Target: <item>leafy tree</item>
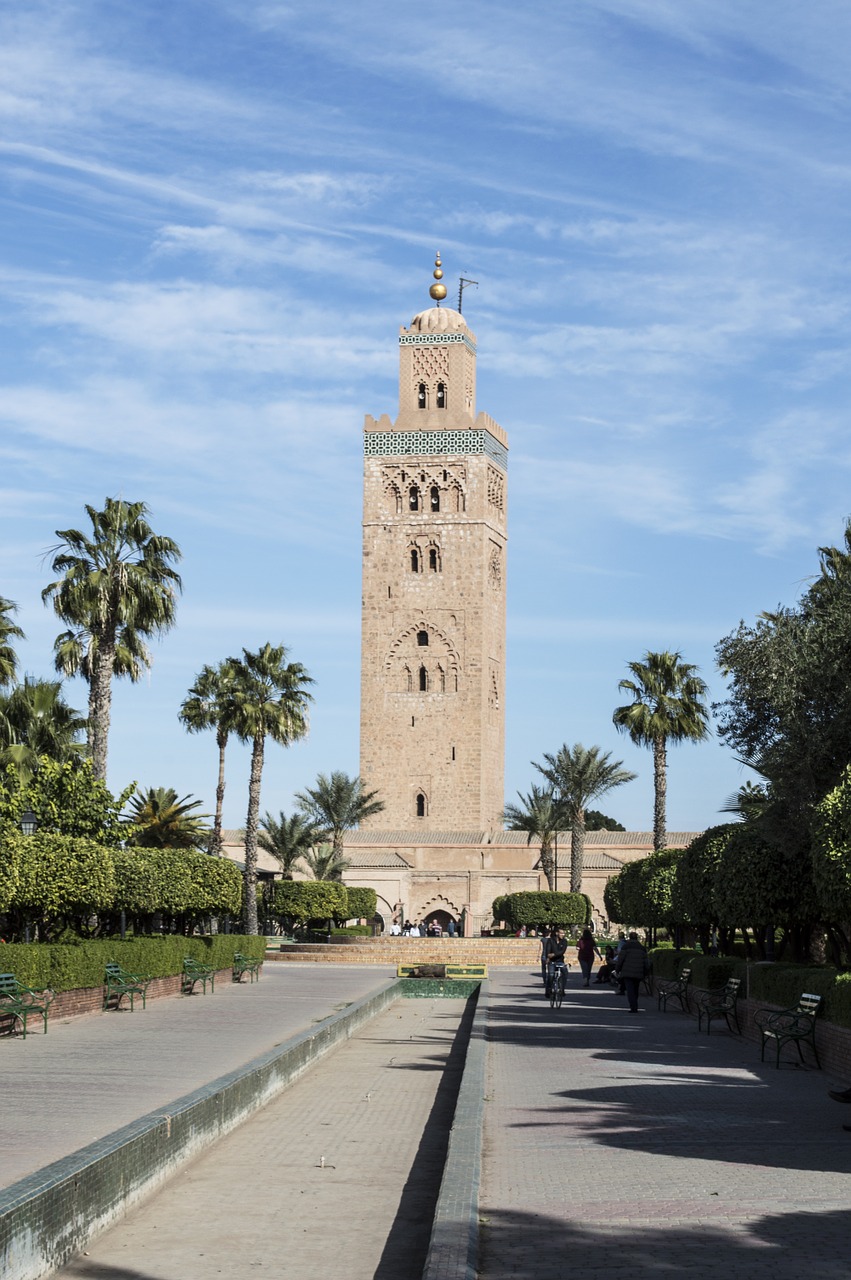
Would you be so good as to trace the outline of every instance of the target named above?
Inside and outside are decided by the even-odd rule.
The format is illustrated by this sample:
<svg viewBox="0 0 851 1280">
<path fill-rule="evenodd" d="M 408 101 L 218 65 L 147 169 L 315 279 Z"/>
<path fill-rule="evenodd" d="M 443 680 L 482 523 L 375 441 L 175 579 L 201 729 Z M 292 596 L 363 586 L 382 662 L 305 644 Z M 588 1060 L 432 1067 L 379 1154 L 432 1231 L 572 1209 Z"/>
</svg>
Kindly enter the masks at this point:
<svg viewBox="0 0 851 1280">
<path fill-rule="evenodd" d="M 708 736 L 708 710 L 704 701 L 708 689 L 693 664 L 683 662 L 681 653 L 664 651 L 660 653 L 647 652 L 642 660 L 627 664 L 633 678 L 619 681 L 619 690 L 632 695 L 632 702 L 616 709 L 613 716 L 614 725 L 638 745 L 650 747 L 653 751 L 654 771 L 654 848 L 661 851 L 666 845 L 667 746 L 669 742 L 702 741 Z"/>
<path fill-rule="evenodd" d="M 289 817 L 282 810 L 277 820 L 267 811 L 258 830 L 258 845 L 279 861 L 284 879 L 291 879 L 297 863 L 308 854 L 317 841 L 318 833 L 311 820 L 302 813 L 296 812 Z"/>
<path fill-rule="evenodd" d="M 210 815 L 193 813 L 202 803 L 198 800 L 192 800 L 188 795 L 180 799 L 173 788 L 151 787 L 145 791 L 133 796 L 130 802 L 128 820 L 134 830 L 127 843 L 138 846 L 165 849 L 198 849 L 208 844 L 209 830 L 203 820 Z"/>
<path fill-rule="evenodd" d="M 108 851 L 96 842 L 83 838 L 38 832 L 31 836 L 7 836 L 4 842 L 11 847 L 17 864 L 16 880 L 10 910 L 12 932 L 21 937 L 26 924 L 37 927 L 40 940 L 51 940 L 69 926 L 79 933 L 87 932 L 90 918 L 111 905 L 115 891 L 113 863 Z"/>
<path fill-rule="evenodd" d="M 347 914 L 345 919 L 358 919 L 363 918 L 370 922 L 375 916 L 377 907 L 377 891 L 368 887 L 361 887 L 347 886 Z"/>
<path fill-rule="evenodd" d="M 510 803 L 505 806 L 503 818 L 509 830 L 523 831 L 527 833 L 527 846 L 535 839 L 540 842 L 540 863 L 550 891 L 556 890 L 556 870 L 553 846 L 558 832 L 567 820 L 565 808 L 562 803 L 556 801 L 552 787 L 543 788 L 533 784 L 527 796 L 518 792 L 519 805 Z"/>
<path fill-rule="evenodd" d="M 287 651 L 283 645 L 273 646 L 268 643 L 255 653 L 243 649 L 243 659 L 233 659 L 233 731 L 241 741 L 250 742 L 252 747 L 245 843 L 244 901 L 246 935 L 257 934 L 257 832 L 262 776 L 267 736 L 280 745 L 286 746 L 306 735 L 308 726 L 308 706 L 311 696 L 305 687 L 313 681 L 301 664 L 286 662 Z"/>
<path fill-rule="evenodd" d="M 602 830 L 614 832 L 625 832 L 626 828 L 615 820 L 597 810 L 590 809 L 585 811 L 585 832 Z"/>
<path fill-rule="evenodd" d="M 571 748 L 564 744 L 555 755 L 544 754 L 545 765 L 533 763 L 552 786 L 571 825 L 571 866 L 570 887 L 572 893 L 581 893 L 583 873 L 585 825 L 585 811 L 590 801 L 636 778 L 635 774 L 623 768 L 623 761 L 611 761 L 611 752 L 602 752 L 598 745 L 588 749 L 577 743 Z"/>
<path fill-rule="evenodd" d="M 115 847 L 128 837 L 128 827 L 121 817 L 123 808 L 135 789 L 135 784 L 131 784 L 116 798 L 103 782 L 93 777 L 91 761 L 84 759 L 61 762 L 41 756 L 35 774 L 27 785 L 23 784 L 17 771 L 12 766 L 0 773 L 0 822 L 5 821 L 13 829 L 17 830 L 24 810 L 31 809 L 36 816 L 40 834 L 50 833 L 90 839 L 102 846 Z"/>
<path fill-rule="evenodd" d="M 619 922 L 637 924 L 650 929 L 671 924 L 675 919 L 674 896 L 677 868 L 684 851 L 680 849 L 664 849 L 625 865 L 622 871 L 618 873 L 617 904 L 621 914 L 615 917 Z"/>
<path fill-rule="evenodd" d="M 87 504 L 85 508 L 92 526 L 91 535 L 76 529 L 56 530 L 59 543 L 53 548 L 52 571 L 60 576 L 43 590 L 42 599 L 52 602 L 56 614 L 72 628 L 58 636 L 55 646 L 57 669 L 68 675 L 81 674 L 89 683 L 89 741 L 95 777 L 105 781 L 113 677 L 125 675 L 136 681 L 152 663 L 144 638 L 165 633 L 175 624 L 175 595 L 182 583 L 173 566 L 182 556 L 174 540 L 154 533 L 147 521 L 148 509 L 144 503 L 107 498 L 102 512 Z"/>
<path fill-rule="evenodd" d="M 303 854 L 302 859 L 316 881 L 331 882 L 341 882 L 343 874 L 351 865 L 350 861 L 337 853 L 333 845 L 329 843 L 323 843 Z"/>
<path fill-rule="evenodd" d="M 590 917 L 589 899 L 583 894 L 570 892 L 523 891 L 505 895 L 500 902 L 501 917 L 513 930 L 522 926 L 533 927 L 548 925 L 566 926 L 574 924 L 584 925 Z"/>
<path fill-rule="evenodd" d="M 365 820 L 380 813 L 385 807 L 384 802 L 378 799 L 378 791 L 367 791 L 360 777 L 351 778 L 342 771 L 334 771 L 328 776 L 320 773 L 314 787 L 296 794 L 296 801 L 322 837 L 331 839 L 337 859 L 342 858 L 343 845 L 346 832 L 357 827 Z"/>
<path fill-rule="evenodd" d="M 11 763 L 17 770 L 23 783 L 27 784 L 33 778 L 40 757 L 46 756 L 60 763 L 80 758 L 86 747 L 78 740 L 87 723 L 64 699 L 61 682 L 37 679 L 28 676 L 8 693 L 0 693 L 0 766 Z"/>
<path fill-rule="evenodd" d="M 222 834 L 222 815 L 225 786 L 225 753 L 232 728 L 233 710 L 232 690 L 235 671 L 232 660 L 228 659 L 215 667 L 206 665 L 202 668 L 181 707 L 179 717 L 188 731 L 193 733 L 214 729 L 216 734 L 219 761 L 214 822 L 210 850 L 214 854 L 221 855 L 223 845 Z"/>
<path fill-rule="evenodd" d="M 314 881 L 276 881 L 271 887 L 271 907 L 276 914 L 285 916 L 303 925 L 315 920 L 348 919 L 348 897 L 346 888 L 343 884 Z"/>
<path fill-rule="evenodd" d="M 0 596 L 0 688 L 14 683 L 17 673 L 17 656 L 11 642 L 15 639 L 25 639 L 25 635 L 19 626 L 12 621 L 11 615 L 17 611 L 17 604 Z"/>
</svg>

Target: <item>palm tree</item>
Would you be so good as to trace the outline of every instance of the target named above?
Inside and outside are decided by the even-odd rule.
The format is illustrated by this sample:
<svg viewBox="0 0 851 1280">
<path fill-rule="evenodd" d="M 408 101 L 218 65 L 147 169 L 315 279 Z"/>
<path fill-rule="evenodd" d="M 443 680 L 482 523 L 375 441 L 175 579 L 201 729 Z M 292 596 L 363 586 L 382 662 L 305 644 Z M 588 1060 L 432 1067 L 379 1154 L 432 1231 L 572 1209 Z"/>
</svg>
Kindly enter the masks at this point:
<svg viewBox="0 0 851 1280">
<path fill-rule="evenodd" d="M 503 818 L 509 830 L 526 831 L 528 845 L 535 839 L 540 841 L 540 861 L 550 892 L 556 889 L 556 869 L 552 843 L 565 819 L 564 807 L 555 797 L 552 787 L 543 788 L 533 784 L 528 796 L 518 792 L 519 805 L 510 803 L 505 806 Z"/>
<path fill-rule="evenodd" d="M 0 596 L 0 687 L 12 684 L 16 678 L 17 670 L 17 656 L 10 642 L 13 639 L 25 639 L 25 633 L 11 620 L 11 614 L 17 611 L 17 604 Z"/>
<path fill-rule="evenodd" d="M 60 763 L 78 759 L 86 753 L 86 745 L 78 740 L 86 726 L 86 720 L 64 700 L 61 681 L 42 680 L 26 676 L 23 683 L 17 685 L 8 693 L 0 695 L 0 764 L 13 764 L 25 786 L 31 780 L 38 766 L 39 757 L 46 756 Z"/>
<path fill-rule="evenodd" d="M 203 848 L 209 839 L 209 829 L 203 820 L 210 815 L 193 813 L 201 804 L 201 800 L 192 800 L 189 794 L 181 799 L 173 788 L 151 787 L 131 799 L 127 820 L 136 829 L 127 844 L 150 848 L 172 848 L 176 849 Z"/>
<path fill-rule="evenodd" d="M 282 810 L 277 820 L 267 811 L 258 832 L 258 845 L 277 859 L 281 866 L 284 879 L 293 879 L 293 871 L 299 859 L 307 856 L 317 841 L 318 835 L 316 828 L 310 820 L 298 811 L 288 818 Z"/>
<path fill-rule="evenodd" d="M 314 788 L 306 788 L 304 792 L 296 793 L 295 799 L 305 815 L 310 818 L 321 835 L 330 837 L 337 857 L 341 859 L 346 832 L 360 825 L 364 820 L 381 812 L 386 806 L 378 797 L 378 791 L 367 791 L 361 778 L 352 778 L 340 770 L 327 775 L 319 774 Z"/>
<path fill-rule="evenodd" d="M 660 850 L 666 846 L 666 826 L 667 742 L 704 741 L 709 735 L 708 723 L 709 713 L 704 701 L 708 691 L 706 683 L 697 673 L 697 666 L 683 662 L 681 653 L 664 651 L 659 653 L 647 652 L 642 660 L 627 664 L 633 678 L 619 681 L 619 690 L 632 695 L 632 702 L 615 710 L 613 720 L 616 727 L 627 734 L 636 745 L 652 747 L 654 766 L 654 850 Z"/>
<path fill-rule="evenodd" d="M 220 857 L 222 851 L 222 815 L 225 786 L 225 753 L 232 727 L 232 689 L 234 677 L 233 662 L 229 658 L 215 667 L 206 665 L 202 668 L 181 707 L 178 717 L 189 732 L 195 733 L 211 729 L 215 729 L 219 758 L 213 831 L 210 843 L 210 852 Z"/>
<path fill-rule="evenodd" d="M 352 864 L 349 860 L 338 854 L 333 844 L 329 843 L 323 843 L 303 855 L 303 861 L 309 869 L 315 880 L 330 881 L 341 881 L 343 874 Z"/>
<path fill-rule="evenodd" d="M 591 801 L 635 778 L 635 774 L 623 768 L 623 761 L 612 761 L 610 752 L 601 753 L 600 747 L 585 748 L 579 743 L 570 748 L 565 743 L 555 755 L 544 754 L 545 765 L 533 763 L 551 785 L 571 826 L 571 860 L 570 891 L 578 893 L 582 892 L 585 828 L 585 811 Z"/>
<path fill-rule="evenodd" d="M 173 566 L 181 558 L 180 550 L 174 540 L 154 533 L 147 521 L 148 509 L 144 503 L 107 498 L 102 512 L 87 504 L 85 508 L 92 525 L 92 535 L 73 529 L 55 531 L 60 541 L 53 549 L 52 571 L 61 575 L 41 592 L 44 601 L 52 600 L 55 613 L 73 629 L 60 634 L 55 643 L 56 667 L 68 675 L 81 674 L 89 684 L 88 730 L 94 777 L 105 782 L 113 676 L 127 675 L 135 682 L 153 661 L 143 639 L 166 632 L 175 624 L 175 595 L 182 583 Z"/>
<path fill-rule="evenodd" d="M 252 744 L 248 805 L 245 835 L 245 932 L 250 935 L 258 933 L 256 892 L 257 872 L 258 815 L 266 738 L 285 746 L 305 736 L 308 729 L 308 704 L 312 697 L 305 687 L 313 681 L 301 664 L 286 662 L 287 651 L 283 645 L 273 646 L 268 643 L 255 653 L 243 649 L 243 659 L 232 659 L 234 674 L 232 693 L 233 711 L 232 728 L 239 740 Z"/>
</svg>

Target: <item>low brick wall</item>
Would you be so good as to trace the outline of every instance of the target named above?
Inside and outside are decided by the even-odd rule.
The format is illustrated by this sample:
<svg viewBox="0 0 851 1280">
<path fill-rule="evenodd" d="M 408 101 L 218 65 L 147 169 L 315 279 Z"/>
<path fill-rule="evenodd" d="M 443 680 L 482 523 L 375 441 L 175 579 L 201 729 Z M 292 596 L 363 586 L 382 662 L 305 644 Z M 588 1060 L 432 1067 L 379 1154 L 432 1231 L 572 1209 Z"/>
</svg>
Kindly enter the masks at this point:
<svg viewBox="0 0 851 1280">
<path fill-rule="evenodd" d="M 819 1017 L 816 1029 L 816 1041 L 821 1066 L 827 1075 L 834 1076 L 851 1086 L 851 1029 L 838 1026 Z M 760 1038 L 754 1019 L 757 1010 L 763 1009 L 780 1010 L 781 1006 L 768 1004 L 760 1000 L 740 999 L 738 1003 L 739 1020 L 743 1036 L 759 1046 Z M 781 1053 L 781 1065 L 800 1062 L 795 1044 L 785 1045 Z M 804 1061 L 809 1066 L 816 1067 L 810 1046 L 803 1046 Z M 776 1050 L 769 1044 L 766 1048 L 765 1060 L 767 1064 L 774 1064 Z M 716 1034 L 720 1026 L 724 1030 L 724 1022 L 714 1021 L 711 1034 Z M 677 1006 L 670 1006 L 672 1013 Z"/>
<path fill-rule="evenodd" d="M 91 988 L 73 989 L 56 995 L 50 1007 L 49 1018 L 67 1018 L 102 1012 L 105 986 Z M 147 990 L 146 1000 L 181 995 L 182 976 L 177 974 L 151 980 Z M 232 969 L 229 967 L 216 972 L 216 982 L 228 983 L 232 982 Z M 125 996 L 122 1002 L 122 1008 L 129 1007 L 129 998 Z"/>
<path fill-rule="evenodd" d="M 269 949 L 266 954 L 266 961 L 294 961 L 337 964 L 384 964 L 415 963 L 489 964 L 497 966 L 529 966 L 533 968 L 540 963 L 541 939 L 489 938 L 474 939 L 382 937 L 341 944 L 303 943 L 282 944 L 279 950 Z M 576 965 L 575 949 L 568 950 L 568 958 L 572 965 Z"/>
<path fill-rule="evenodd" d="M 393 1002 L 399 995 L 394 981 L 240 1068 L 15 1183 L 0 1194 L 0 1275 L 5 1280 L 40 1280 L 84 1248 L 88 1241 L 123 1216 L 133 1205 L 161 1185 L 193 1156 L 235 1127 L 302 1074 L 314 1062 Z"/>
</svg>

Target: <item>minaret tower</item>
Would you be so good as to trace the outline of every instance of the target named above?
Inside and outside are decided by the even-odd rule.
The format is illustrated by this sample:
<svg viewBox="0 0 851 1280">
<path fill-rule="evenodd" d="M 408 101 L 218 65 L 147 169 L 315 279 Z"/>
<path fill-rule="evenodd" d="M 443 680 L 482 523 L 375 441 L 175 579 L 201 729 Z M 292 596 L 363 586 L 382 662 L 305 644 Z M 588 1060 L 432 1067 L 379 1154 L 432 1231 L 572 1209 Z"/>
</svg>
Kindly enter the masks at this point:
<svg viewBox="0 0 851 1280">
<path fill-rule="evenodd" d="M 365 827 L 410 831 L 482 831 L 501 826 L 504 797 L 505 566 L 507 499 L 507 434 L 486 413 L 475 414 L 476 340 L 460 312 L 440 305 L 447 295 L 438 253 L 430 295 L 435 305 L 419 313 L 400 333 L 399 413 L 396 419 L 366 417 L 364 432 L 363 605 L 360 773 L 368 789 L 376 788 L 387 807 Z"/>
</svg>

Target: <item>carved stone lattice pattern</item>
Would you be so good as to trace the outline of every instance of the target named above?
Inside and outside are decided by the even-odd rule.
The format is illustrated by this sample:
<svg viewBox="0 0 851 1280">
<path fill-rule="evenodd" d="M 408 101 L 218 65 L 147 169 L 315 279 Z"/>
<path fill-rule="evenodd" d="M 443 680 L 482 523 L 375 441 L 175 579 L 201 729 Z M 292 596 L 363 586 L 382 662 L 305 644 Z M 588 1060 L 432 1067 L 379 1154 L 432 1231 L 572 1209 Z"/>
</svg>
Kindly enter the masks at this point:
<svg viewBox="0 0 851 1280">
<path fill-rule="evenodd" d="M 495 589 L 501 588 L 502 582 L 502 563 L 501 550 L 498 546 L 494 545 L 491 550 L 489 558 L 488 571 L 488 579 L 491 586 Z"/>
<path fill-rule="evenodd" d="M 436 380 L 441 378 L 447 380 L 449 372 L 449 360 L 447 351 L 438 347 L 415 350 L 413 361 L 413 376 L 415 382 Z"/>
<path fill-rule="evenodd" d="M 505 491 L 504 478 L 496 468 L 488 466 L 487 473 L 487 494 L 489 504 L 502 513 L 505 506 Z"/>
<path fill-rule="evenodd" d="M 403 693 L 414 692 L 448 693 L 458 692 L 460 661 L 457 651 L 447 635 L 435 625 L 420 619 L 404 630 L 391 645 L 385 659 L 384 667 L 387 674 L 387 688 L 392 692 Z M 427 673 L 427 689 L 420 689 L 418 675 L 423 666 Z M 419 634 L 423 632 L 427 633 L 429 641 L 427 645 L 419 645 Z"/>
</svg>

